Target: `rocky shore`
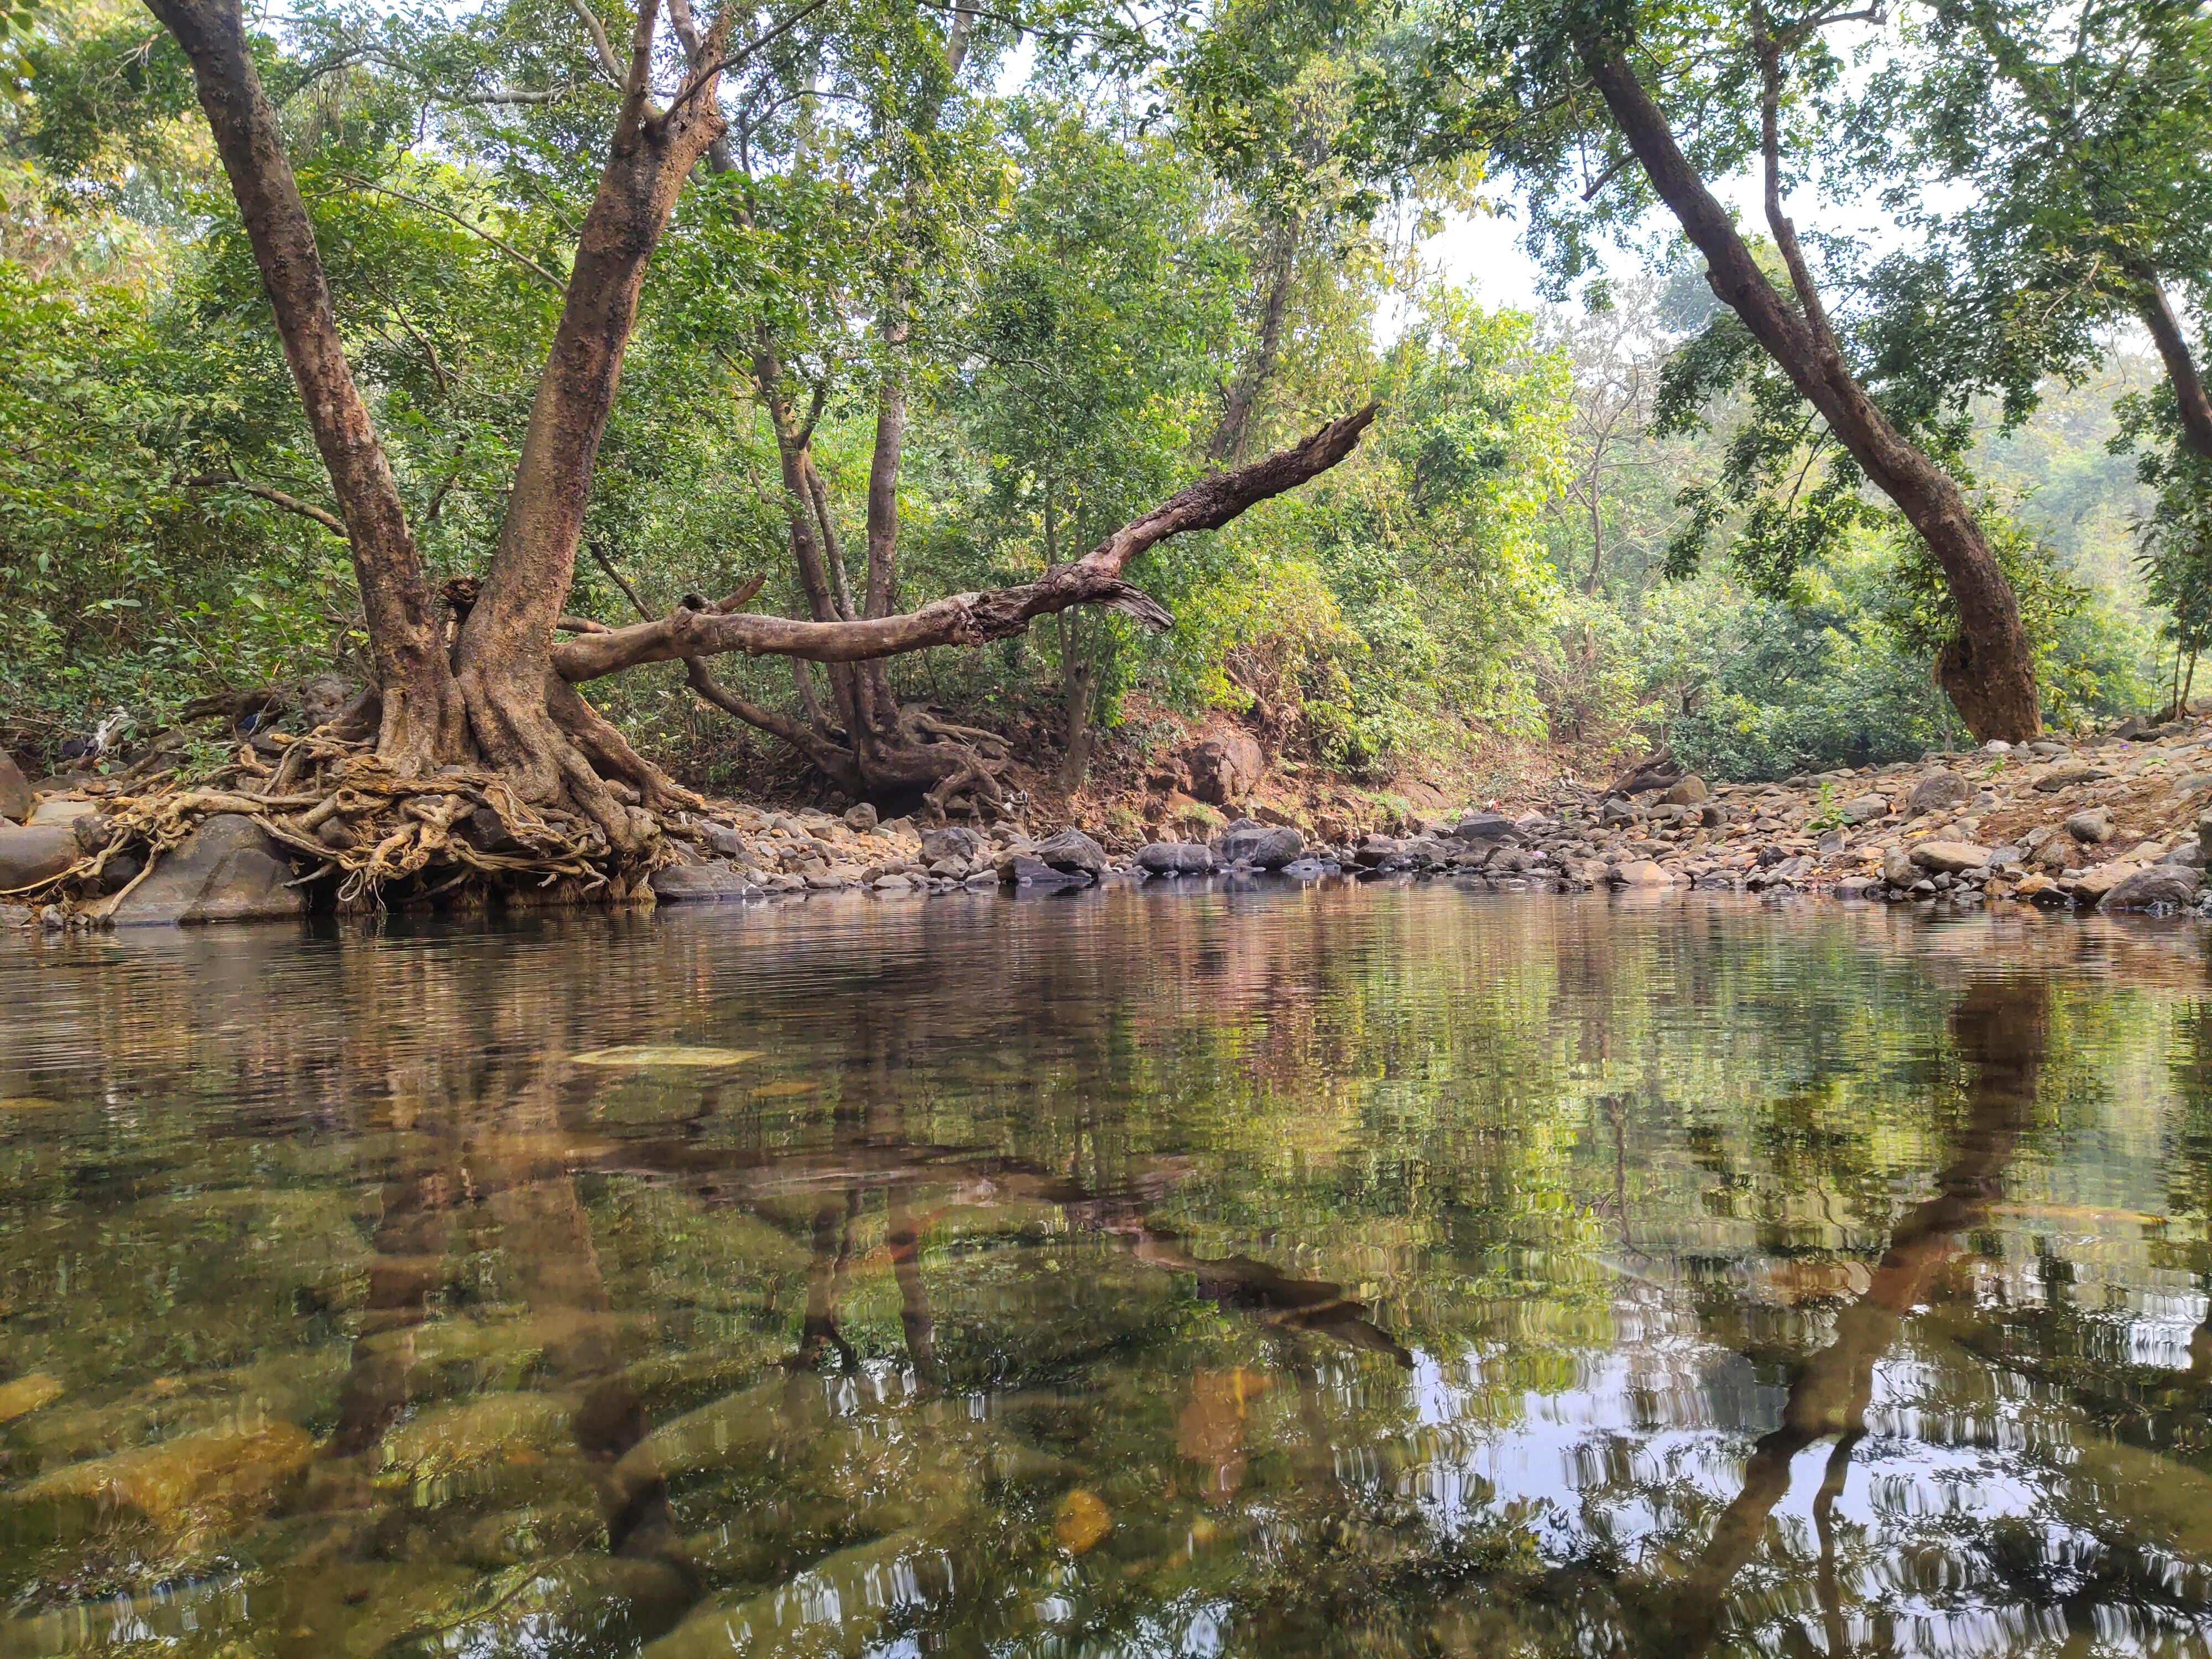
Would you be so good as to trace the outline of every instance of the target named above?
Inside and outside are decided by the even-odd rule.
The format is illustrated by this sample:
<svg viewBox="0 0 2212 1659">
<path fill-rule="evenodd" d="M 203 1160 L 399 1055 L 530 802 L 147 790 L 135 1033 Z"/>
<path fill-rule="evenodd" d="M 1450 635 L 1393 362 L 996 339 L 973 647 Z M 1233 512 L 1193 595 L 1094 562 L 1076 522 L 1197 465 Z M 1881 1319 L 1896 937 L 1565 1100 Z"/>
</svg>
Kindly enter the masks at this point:
<svg viewBox="0 0 2212 1659">
<path fill-rule="evenodd" d="M 1139 842 L 1070 826 L 1046 833 L 1017 823 L 926 826 L 860 805 L 841 816 L 722 803 L 673 825 L 667 861 L 648 883 L 659 902 L 690 903 L 836 892 L 924 895 L 981 890 L 1060 890 L 1114 880 L 1173 882 L 1240 872 L 1293 879 L 1411 878 L 1509 891 L 1693 888 L 1966 906 L 2008 899 L 2056 907 L 2212 915 L 2212 889 L 2200 888 L 2212 816 L 2212 720 L 2191 719 L 2077 738 L 1925 756 L 1922 761 L 1758 784 L 1718 784 L 1650 764 L 1607 786 L 1563 779 L 1528 797 L 1442 814 L 1407 832 L 1332 843 L 1282 809 L 1260 805 L 1205 840 Z M 295 855 L 263 835 L 251 812 L 216 813 L 100 920 L 119 926 L 295 916 L 312 908 Z M 0 891 L 49 877 L 100 840 L 99 798 L 65 791 L 40 793 L 0 778 Z M 64 927 L 74 919 L 49 909 L 46 924 Z"/>
</svg>

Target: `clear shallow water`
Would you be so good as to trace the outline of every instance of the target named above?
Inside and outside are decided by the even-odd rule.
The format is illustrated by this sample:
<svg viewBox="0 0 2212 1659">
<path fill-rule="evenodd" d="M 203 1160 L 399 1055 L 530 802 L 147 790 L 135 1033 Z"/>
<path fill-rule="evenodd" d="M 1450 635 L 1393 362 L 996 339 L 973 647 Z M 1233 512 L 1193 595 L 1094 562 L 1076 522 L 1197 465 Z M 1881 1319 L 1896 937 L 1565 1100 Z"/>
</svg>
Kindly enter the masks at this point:
<svg viewBox="0 0 2212 1659">
<path fill-rule="evenodd" d="M 2212 994 L 2201 937 L 2185 927 L 1748 905 L 1480 897 L 1438 887 L 804 905 L 740 914 L 544 918 L 502 931 L 227 932 L 0 946 L 0 1657 L 67 1653 L 653 1655 L 2203 1653 L 2212 1649 Z"/>
</svg>

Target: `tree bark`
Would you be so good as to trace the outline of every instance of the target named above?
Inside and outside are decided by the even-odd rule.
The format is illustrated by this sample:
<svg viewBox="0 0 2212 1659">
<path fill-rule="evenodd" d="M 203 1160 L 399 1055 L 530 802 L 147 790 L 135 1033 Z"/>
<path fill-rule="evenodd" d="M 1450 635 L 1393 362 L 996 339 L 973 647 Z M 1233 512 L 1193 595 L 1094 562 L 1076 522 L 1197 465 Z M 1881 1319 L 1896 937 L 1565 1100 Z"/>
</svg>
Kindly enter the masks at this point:
<svg viewBox="0 0 2212 1659">
<path fill-rule="evenodd" d="M 1300 228 L 1295 218 L 1281 223 L 1272 253 L 1268 286 L 1263 303 L 1261 334 L 1250 361 L 1230 388 L 1220 419 L 1206 448 L 1207 459 L 1216 465 L 1241 463 L 1250 439 L 1252 422 L 1261 395 L 1276 365 L 1296 262 Z"/>
<path fill-rule="evenodd" d="M 461 696 L 447 657 L 443 625 L 386 456 L 347 364 L 312 227 L 286 155 L 276 118 L 258 79 L 237 0 L 148 0 L 149 9 L 183 47 L 250 240 L 305 411 L 340 506 L 362 600 L 381 701 L 379 753 L 396 769 L 409 775 L 470 757 L 470 732 Z"/>
<path fill-rule="evenodd" d="M 1942 567 L 1958 614 L 1958 637 L 1937 657 L 1936 676 L 1977 740 L 2027 741 L 2040 732 L 2039 704 L 2030 650 L 2014 596 L 1955 481 L 1894 428 L 1850 371 L 1823 313 L 1770 176 L 1770 217 L 1798 288 L 1802 315 L 1792 310 L 1761 270 L 1729 216 L 1681 152 L 1668 120 L 1616 44 L 1593 33 L 1576 40 L 1582 60 L 1651 184 L 1707 261 L 1708 282 L 1818 412 L 1869 479 L 1895 503 Z"/>
<path fill-rule="evenodd" d="M 1072 610 L 1060 613 L 1066 744 L 1060 780 L 1062 791 L 1071 793 L 1083 787 L 1092 746 L 1091 708 L 1096 688 L 1095 667 L 1083 652 L 1079 612 Z"/>
<path fill-rule="evenodd" d="M 2212 405 L 2180 324 L 2155 273 L 2146 270 L 2137 273 L 2136 309 L 2166 368 L 2186 440 L 2200 456 L 2212 460 Z"/>
</svg>

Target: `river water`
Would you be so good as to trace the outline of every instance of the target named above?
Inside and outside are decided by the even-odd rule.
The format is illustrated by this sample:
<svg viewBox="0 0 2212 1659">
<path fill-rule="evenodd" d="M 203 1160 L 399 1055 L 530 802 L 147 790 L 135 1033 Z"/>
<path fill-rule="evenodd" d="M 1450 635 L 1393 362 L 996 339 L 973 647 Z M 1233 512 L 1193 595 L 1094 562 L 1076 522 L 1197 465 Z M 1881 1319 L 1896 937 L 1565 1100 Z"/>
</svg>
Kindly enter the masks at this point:
<svg viewBox="0 0 2212 1659">
<path fill-rule="evenodd" d="M 0 944 L 0 1659 L 86 1651 L 210 1655 L 851 1655 L 2175 1653 L 2212 1651 L 2212 993 L 2203 935 L 2179 926 L 1709 901 L 1509 898 L 1425 888 L 1288 887 L 537 918 L 495 931 L 401 924 Z"/>
</svg>

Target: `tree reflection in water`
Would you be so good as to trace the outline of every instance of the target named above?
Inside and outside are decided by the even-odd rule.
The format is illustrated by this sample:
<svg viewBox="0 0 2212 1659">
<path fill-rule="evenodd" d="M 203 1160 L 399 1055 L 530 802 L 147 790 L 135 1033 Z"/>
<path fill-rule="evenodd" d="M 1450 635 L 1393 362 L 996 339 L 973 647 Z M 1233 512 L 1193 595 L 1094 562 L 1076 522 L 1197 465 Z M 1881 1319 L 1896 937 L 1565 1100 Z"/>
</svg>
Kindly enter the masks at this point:
<svg viewBox="0 0 2212 1659">
<path fill-rule="evenodd" d="M 437 933 L 88 941 L 0 952 L 12 1071 L 0 1152 L 0 1656 L 146 1645 L 183 1653 L 1547 1653 L 2205 1651 L 2211 1539 L 2211 1004 L 2185 935 L 1989 919 L 1946 929 L 1841 911 L 1504 902 L 1374 890 L 902 907 L 858 903 L 719 918 L 546 920 L 494 937 Z"/>
</svg>

